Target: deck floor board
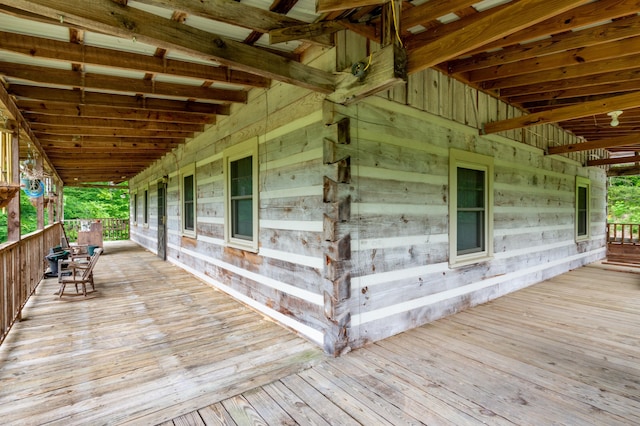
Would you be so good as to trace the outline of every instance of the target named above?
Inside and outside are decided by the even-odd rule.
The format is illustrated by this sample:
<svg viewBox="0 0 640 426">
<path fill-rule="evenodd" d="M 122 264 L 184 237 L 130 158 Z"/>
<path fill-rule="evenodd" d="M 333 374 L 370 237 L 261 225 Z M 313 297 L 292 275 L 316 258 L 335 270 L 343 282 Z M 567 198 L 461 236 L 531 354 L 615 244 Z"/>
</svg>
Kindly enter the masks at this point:
<svg viewBox="0 0 640 426">
<path fill-rule="evenodd" d="M 4 424 L 37 425 L 43 424 L 248 425 L 421 425 L 535 425 L 558 424 L 585 425 L 640 425 L 640 274 L 637 268 L 601 263 L 580 268 L 517 292 L 335 358 L 327 358 L 315 346 L 177 268 L 128 242 L 109 248 L 96 268 L 97 291 L 85 297 L 57 298 L 55 280 L 43 283 L 25 311 L 25 320 L 16 325 L 0 348 L 0 417 Z"/>
</svg>

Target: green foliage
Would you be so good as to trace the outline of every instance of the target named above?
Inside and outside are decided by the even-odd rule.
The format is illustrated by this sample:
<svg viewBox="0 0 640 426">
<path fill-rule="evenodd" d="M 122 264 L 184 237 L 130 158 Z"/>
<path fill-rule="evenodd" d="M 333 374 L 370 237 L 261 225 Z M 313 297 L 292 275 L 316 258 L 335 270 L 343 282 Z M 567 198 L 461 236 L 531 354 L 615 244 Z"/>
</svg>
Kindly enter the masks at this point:
<svg viewBox="0 0 640 426">
<path fill-rule="evenodd" d="M 129 199 L 127 187 L 115 188 L 86 188 L 64 187 L 64 203 L 65 219 L 119 218 L 124 219 L 129 218 Z M 23 191 L 20 191 L 21 229 L 21 235 L 31 233 L 37 229 L 37 211 Z M 5 211 L 0 211 L 0 243 L 7 242 L 7 215 Z M 48 221 L 48 214 L 45 209 L 45 226 Z"/>
<path fill-rule="evenodd" d="M 65 219 L 117 218 L 124 219 L 129 217 L 129 204 L 128 189 L 125 187 L 117 188 L 90 188 L 64 187 L 64 205 Z"/>
<path fill-rule="evenodd" d="M 608 193 L 608 221 L 611 223 L 640 223 L 640 176 L 626 176 L 622 177 L 614 177 L 610 178 Z"/>
</svg>

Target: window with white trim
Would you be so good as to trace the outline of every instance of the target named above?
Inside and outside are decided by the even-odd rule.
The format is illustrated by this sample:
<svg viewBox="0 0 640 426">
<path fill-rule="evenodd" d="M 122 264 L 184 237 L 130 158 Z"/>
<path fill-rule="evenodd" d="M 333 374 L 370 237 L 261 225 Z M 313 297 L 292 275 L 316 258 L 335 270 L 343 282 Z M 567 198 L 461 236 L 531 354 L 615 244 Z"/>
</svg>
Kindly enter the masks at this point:
<svg viewBox="0 0 640 426">
<path fill-rule="evenodd" d="M 181 220 L 182 230 L 182 235 L 193 237 L 196 237 L 196 193 L 196 187 L 195 164 L 193 164 L 180 170 L 180 182 L 182 209 Z"/>
<path fill-rule="evenodd" d="M 576 226 L 576 239 L 577 241 L 590 239 L 590 189 L 591 183 L 589 179 L 577 176 L 576 179 L 576 200 L 575 204 L 576 208 L 575 216 Z"/>
<path fill-rule="evenodd" d="M 450 265 L 455 266 L 478 262 L 490 258 L 493 253 L 493 157 L 452 149 L 450 153 L 449 194 Z"/>
<path fill-rule="evenodd" d="M 225 242 L 230 246 L 246 250 L 258 251 L 258 142 L 255 138 L 226 150 L 223 155 L 225 186 Z"/>
</svg>

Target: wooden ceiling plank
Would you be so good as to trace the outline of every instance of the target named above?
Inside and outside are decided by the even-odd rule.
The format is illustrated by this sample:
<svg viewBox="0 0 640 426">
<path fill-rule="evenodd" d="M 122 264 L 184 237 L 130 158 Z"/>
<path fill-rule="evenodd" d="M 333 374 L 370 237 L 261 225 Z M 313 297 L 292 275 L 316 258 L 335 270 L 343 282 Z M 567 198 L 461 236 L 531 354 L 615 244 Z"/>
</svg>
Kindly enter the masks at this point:
<svg viewBox="0 0 640 426">
<path fill-rule="evenodd" d="M 633 54 L 629 56 L 610 58 L 581 64 L 578 66 L 562 67 L 544 70 L 544 72 L 532 72 L 525 74 L 485 81 L 481 83 L 481 87 L 485 90 L 491 90 L 504 89 L 512 87 L 532 86 L 549 81 L 556 82 L 567 79 L 586 77 L 599 74 L 610 73 L 632 69 L 636 69 L 640 61 L 640 54 Z"/>
<path fill-rule="evenodd" d="M 635 166 L 627 167 L 615 167 L 609 168 L 606 175 L 610 177 L 615 176 L 635 176 L 640 175 L 640 164 Z"/>
<path fill-rule="evenodd" d="M 316 12 L 320 13 L 343 10 L 356 8 L 365 6 L 378 5 L 385 3 L 388 0 L 349 0 L 345 1 L 339 0 L 316 0 Z"/>
<path fill-rule="evenodd" d="M 320 22 L 288 27 L 280 28 L 269 31 L 269 43 L 274 44 L 326 35 L 332 34 L 345 28 L 339 21 L 322 21 Z"/>
<path fill-rule="evenodd" d="M 67 42 L 6 32 L 0 32 L 0 48 L 6 50 L 38 58 L 61 60 L 82 64 L 89 64 L 130 70 L 148 73 L 162 74 L 221 82 L 252 87 L 269 87 L 270 80 L 259 75 L 230 69 L 224 66 L 207 65 L 127 52 L 76 44 Z"/>
<path fill-rule="evenodd" d="M 403 14 L 401 21 L 401 27 L 403 30 L 407 30 L 418 25 L 424 25 L 436 19 L 454 12 L 468 7 L 479 2 L 476 0 L 432 0 L 412 8 L 411 7 L 410 13 Z"/>
<path fill-rule="evenodd" d="M 192 86 L 187 86 L 171 83 L 166 83 L 130 78 L 87 73 L 81 73 L 45 67 L 34 66 L 26 67 L 20 64 L 14 64 L 7 62 L 0 62 L 0 74 L 10 77 L 40 83 L 95 89 L 133 93 L 164 95 L 197 99 L 214 100 L 222 102 L 237 102 L 244 103 L 247 99 L 247 93 L 242 90 L 230 90 Z"/>
<path fill-rule="evenodd" d="M 553 14 L 547 19 L 530 26 L 480 47 L 482 51 L 487 51 L 521 43 L 547 36 L 564 32 L 602 22 L 631 15 L 640 11 L 640 3 L 636 0 L 600 0 L 575 7 L 564 12 Z M 479 51 L 475 50 L 467 53 L 476 53 Z"/>
<path fill-rule="evenodd" d="M 66 144 L 87 144 L 89 145 L 94 144 L 98 145 L 102 144 L 114 147 L 119 146 L 138 146 L 147 145 L 173 147 L 184 143 L 184 138 L 156 138 L 150 139 L 146 138 L 124 137 L 92 136 L 82 136 L 78 137 L 73 135 L 50 135 L 43 133 L 35 133 L 44 146 L 52 146 L 57 143 Z"/>
<path fill-rule="evenodd" d="M 466 81 L 477 83 L 495 79 L 510 78 L 516 76 L 567 67 L 576 66 L 582 67 L 586 64 L 605 60 L 621 58 L 640 53 L 640 36 L 623 39 L 612 43 L 604 43 L 589 47 L 584 47 L 528 59 L 473 71 L 465 74 Z M 547 75 L 547 72 L 540 75 Z"/>
<path fill-rule="evenodd" d="M 482 16 L 465 27 L 434 40 L 409 52 L 408 68 L 410 74 L 417 72 L 454 58 L 472 50 L 563 12 L 575 8 L 589 0 L 557 0 L 552 4 L 547 0 L 521 0 L 515 3 L 509 3 L 508 6 L 489 16 Z"/>
<path fill-rule="evenodd" d="M 599 159 L 587 160 L 586 165 L 589 166 L 616 165 L 615 164 L 633 163 L 640 162 L 640 155 L 633 155 L 631 156 L 615 157 L 604 159 Z"/>
<path fill-rule="evenodd" d="M 565 93 L 570 93 L 564 96 L 586 95 L 590 94 L 592 89 L 595 90 L 602 85 L 620 85 L 622 91 L 626 83 L 640 79 L 640 68 L 632 69 L 592 75 L 585 77 L 557 80 L 551 80 L 536 84 L 506 88 L 500 90 L 500 96 L 504 99 L 510 99 L 516 96 L 522 97 L 547 92 L 563 92 L 559 96 Z M 593 93 L 603 93 L 601 91 Z M 605 93 L 612 93 L 610 91 Z M 573 90 L 573 92 L 568 91 Z"/>
<path fill-rule="evenodd" d="M 213 60 L 229 66 L 323 93 L 330 93 L 334 91 L 335 77 L 331 73 L 289 60 L 278 55 L 229 39 L 126 6 L 119 5 L 109 0 L 31 0 L 6 0 L 4 3 L 11 7 L 56 19 L 63 17 L 65 23 L 124 38 L 132 38 L 163 49 L 180 51 L 207 60 Z"/>
<path fill-rule="evenodd" d="M 636 135 L 632 135 L 600 140 L 583 142 L 574 144 L 569 144 L 561 146 L 551 147 L 547 149 L 546 155 L 552 155 L 591 150 L 602 149 L 619 146 L 632 145 L 640 142 L 640 137 Z"/>
<path fill-rule="evenodd" d="M 582 85 L 560 90 L 543 91 L 539 92 L 504 98 L 509 102 L 515 104 L 520 105 L 528 110 L 532 108 L 549 108 L 555 105 L 559 106 L 578 103 L 587 102 L 592 100 L 603 99 L 618 94 L 640 90 L 640 79 L 623 82 L 614 82 L 610 84 Z"/>
<path fill-rule="evenodd" d="M 467 58 L 450 61 L 447 65 L 448 71 L 452 74 L 465 73 L 471 71 L 500 65 L 561 52 L 600 44 L 614 42 L 629 37 L 640 35 L 640 16 L 637 15 L 595 27 L 573 32 L 571 31 L 555 35 L 550 38 L 530 43 L 513 45 L 494 52 L 484 52 Z"/>
<path fill-rule="evenodd" d="M 583 117 L 596 114 L 604 113 L 615 110 L 624 110 L 630 108 L 640 107 L 640 92 L 632 92 L 632 93 L 611 97 L 605 100 L 588 102 L 583 104 L 575 105 L 536 113 L 510 119 L 499 121 L 486 123 L 481 130 L 481 134 L 489 134 L 532 126 L 541 124 L 554 123 L 575 118 Z"/>
<path fill-rule="evenodd" d="M 101 118 L 73 117 L 27 113 L 23 113 L 25 117 L 33 126 L 38 125 L 47 125 L 53 127 L 86 127 L 112 129 L 151 130 L 156 131 L 179 132 L 203 132 L 204 126 L 200 124 L 177 123 L 173 123 L 153 121 L 129 120 Z"/>
<path fill-rule="evenodd" d="M 13 83 L 8 88 L 9 92 L 14 96 L 36 100 L 68 102 L 90 106 L 123 107 L 151 110 L 182 112 L 191 112 L 209 114 L 229 115 L 230 111 L 229 105 L 190 101 L 183 101 L 140 96 L 134 96 L 98 93 L 87 91 L 72 90 L 55 88 L 46 88 Z"/>
<path fill-rule="evenodd" d="M 15 104 L 25 113 L 44 114 L 58 116 L 80 117 L 91 118 L 107 118 L 129 120 L 153 121 L 177 123 L 208 124 L 214 124 L 216 120 L 214 114 L 192 113 L 186 112 L 166 111 L 148 110 L 137 108 L 114 107 L 98 105 L 92 105 L 90 106 L 81 104 L 58 102 L 45 102 L 37 100 L 28 100 L 18 99 Z"/>
<path fill-rule="evenodd" d="M 153 138 L 190 138 L 194 137 L 194 132 L 182 132 L 152 131 L 129 129 L 116 129 L 102 128 L 80 127 L 60 127 L 34 123 L 32 126 L 33 132 L 46 133 L 52 135 L 96 136 L 131 137 L 140 138 L 138 137 Z"/>
</svg>

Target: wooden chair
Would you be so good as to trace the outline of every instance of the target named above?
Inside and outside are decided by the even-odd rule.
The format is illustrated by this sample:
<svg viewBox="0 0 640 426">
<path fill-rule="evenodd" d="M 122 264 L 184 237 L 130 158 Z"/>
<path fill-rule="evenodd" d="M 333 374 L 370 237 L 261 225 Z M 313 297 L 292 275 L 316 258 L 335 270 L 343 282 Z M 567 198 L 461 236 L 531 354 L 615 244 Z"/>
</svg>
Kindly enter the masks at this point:
<svg viewBox="0 0 640 426">
<path fill-rule="evenodd" d="M 85 255 L 83 256 L 73 256 L 69 259 L 64 260 L 62 259 L 58 261 L 58 281 L 60 284 L 59 297 L 62 297 L 66 284 L 74 284 L 76 289 L 76 295 L 78 292 L 78 285 L 82 285 L 83 294 L 86 298 L 87 292 L 86 287 L 87 283 L 91 284 L 93 291 L 95 288 L 93 278 L 93 270 L 103 250 L 102 248 L 97 248 L 92 256 Z M 62 270 L 65 265 L 66 269 Z"/>
</svg>

